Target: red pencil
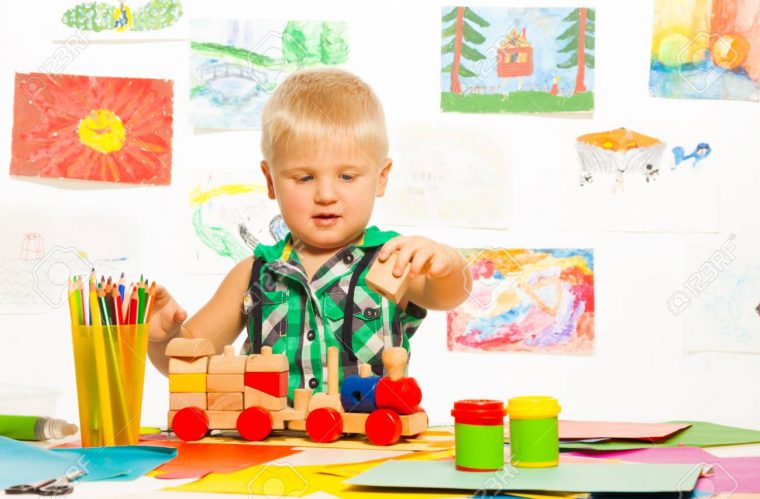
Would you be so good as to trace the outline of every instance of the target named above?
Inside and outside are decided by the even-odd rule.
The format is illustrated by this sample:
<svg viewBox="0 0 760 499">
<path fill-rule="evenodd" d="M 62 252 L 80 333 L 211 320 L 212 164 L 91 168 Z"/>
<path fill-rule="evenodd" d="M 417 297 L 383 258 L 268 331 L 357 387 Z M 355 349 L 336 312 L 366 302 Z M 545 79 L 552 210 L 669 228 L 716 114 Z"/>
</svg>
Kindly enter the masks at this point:
<svg viewBox="0 0 760 499">
<path fill-rule="evenodd" d="M 129 312 L 129 317 L 127 323 L 131 325 L 137 324 L 138 300 L 137 288 L 135 288 L 132 292 L 130 299 Z"/>
</svg>

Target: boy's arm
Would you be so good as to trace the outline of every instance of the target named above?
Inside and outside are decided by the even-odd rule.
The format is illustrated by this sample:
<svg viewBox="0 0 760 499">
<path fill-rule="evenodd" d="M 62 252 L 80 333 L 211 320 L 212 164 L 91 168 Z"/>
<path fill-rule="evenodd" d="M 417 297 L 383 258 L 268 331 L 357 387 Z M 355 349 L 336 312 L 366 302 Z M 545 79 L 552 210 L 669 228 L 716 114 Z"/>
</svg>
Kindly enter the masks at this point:
<svg viewBox="0 0 760 499">
<path fill-rule="evenodd" d="M 406 266 L 410 264 L 409 276 L 411 282 L 402 302 L 410 301 L 424 308 L 439 310 L 451 310 L 466 300 L 469 295 L 472 285 L 471 275 L 461 254 L 453 248 L 419 236 L 404 237 L 400 236 L 386 242 L 378 258 L 381 262 L 387 260 L 394 251 L 398 252 L 393 273 L 396 277 L 401 276 Z"/>
<path fill-rule="evenodd" d="M 149 344 L 148 354 L 151 361 L 160 372 L 166 374 L 168 370 L 168 359 L 164 353 L 167 344 L 173 337 L 196 338 L 207 338 L 212 342 L 217 352 L 221 353 L 224 346 L 232 343 L 245 325 L 245 316 L 243 312 L 243 299 L 248 289 L 253 261 L 253 257 L 247 257 L 236 265 L 226 276 L 211 299 L 199 311 L 183 324 L 182 321 L 184 312 L 178 315 L 172 308 L 179 308 L 167 292 L 165 299 L 169 302 L 162 305 L 157 301 L 159 308 L 151 320 L 151 340 Z M 170 332 L 154 340 L 154 330 Z M 164 309 L 169 313 L 161 313 Z"/>
</svg>

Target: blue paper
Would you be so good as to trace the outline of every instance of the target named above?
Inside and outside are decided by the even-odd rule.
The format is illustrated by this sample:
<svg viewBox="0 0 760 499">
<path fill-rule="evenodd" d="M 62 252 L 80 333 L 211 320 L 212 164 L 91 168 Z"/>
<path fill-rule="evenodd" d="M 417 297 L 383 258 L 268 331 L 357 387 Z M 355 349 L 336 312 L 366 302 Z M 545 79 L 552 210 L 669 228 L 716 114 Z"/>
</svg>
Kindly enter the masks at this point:
<svg viewBox="0 0 760 499">
<path fill-rule="evenodd" d="M 174 448 L 145 446 L 132 446 L 85 448 L 46 449 L 38 446 L 17 441 L 0 436 L 0 488 L 5 488 L 17 484 L 30 483 L 61 476 L 74 470 L 85 470 L 87 474 L 78 480 L 85 481 L 108 480 L 134 480 L 175 457 L 178 451 Z"/>
</svg>

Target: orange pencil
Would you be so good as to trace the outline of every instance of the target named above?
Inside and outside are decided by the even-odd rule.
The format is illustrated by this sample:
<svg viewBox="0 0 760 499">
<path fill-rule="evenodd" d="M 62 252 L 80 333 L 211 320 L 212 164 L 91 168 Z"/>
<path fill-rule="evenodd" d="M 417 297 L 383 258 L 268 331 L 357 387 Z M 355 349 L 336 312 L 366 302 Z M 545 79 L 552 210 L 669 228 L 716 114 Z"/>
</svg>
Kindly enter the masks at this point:
<svg viewBox="0 0 760 499">
<path fill-rule="evenodd" d="M 156 286 L 156 282 L 153 281 L 148 291 L 148 298 L 149 300 L 145 317 L 145 323 L 149 322 L 151 317 L 155 299 Z"/>
</svg>

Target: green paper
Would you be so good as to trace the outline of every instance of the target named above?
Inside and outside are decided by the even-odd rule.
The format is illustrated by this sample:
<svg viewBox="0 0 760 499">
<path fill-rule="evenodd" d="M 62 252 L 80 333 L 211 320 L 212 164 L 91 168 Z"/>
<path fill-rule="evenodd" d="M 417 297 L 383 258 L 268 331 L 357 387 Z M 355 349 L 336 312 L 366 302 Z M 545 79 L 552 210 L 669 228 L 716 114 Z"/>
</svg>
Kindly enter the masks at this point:
<svg viewBox="0 0 760 499">
<path fill-rule="evenodd" d="M 588 443 L 576 442 L 560 442 L 560 450 L 588 450 L 605 451 L 624 450 L 657 447 L 689 446 L 696 447 L 704 447 L 760 443 L 760 431 L 756 430 L 733 427 L 698 421 L 674 421 L 670 423 L 690 424 L 690 427 L 676 433 L 670 438 L 658 441 L 636 441 L 611 439 L 599 442 Z"/>
<path fill-rule="evenodd" d="M 667 492 L 692 492 L 700 472 L 700 467 L 692 464 L 641 464 L 635 463 L 563 464 L 554 468 L 535 469 L 507 467 L 497 472 L 465 472 L 456 470 L 452 461 L 417 461 L 406 460 L 384 462 L 344 482 L 345 484 L 384 487 L 443 489 L 476 491 L 497 490 L 501 491 L 590 492 L 644 493 Z"/>
</svg>

